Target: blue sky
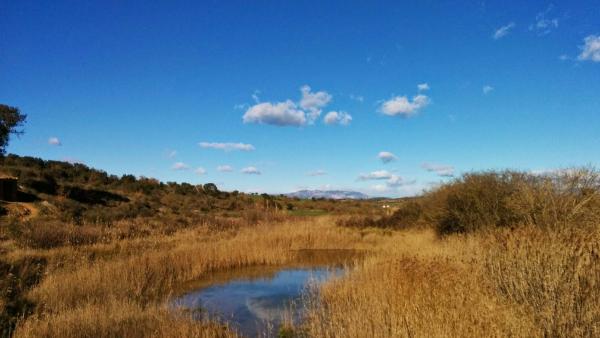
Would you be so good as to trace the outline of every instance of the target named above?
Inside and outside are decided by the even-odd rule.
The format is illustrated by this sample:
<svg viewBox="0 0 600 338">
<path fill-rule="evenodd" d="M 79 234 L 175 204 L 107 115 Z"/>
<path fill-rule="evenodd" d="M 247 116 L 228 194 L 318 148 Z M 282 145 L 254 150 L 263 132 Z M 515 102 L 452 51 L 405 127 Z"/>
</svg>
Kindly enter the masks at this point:
<svg viewBox="0 0 600 338">
<path fill-rule="evenodd" d="M 472 170 L 495 169 L 549 170 L 574 165 L 600 165 L 600 1 L 547 2 L 465 1 L 442 2 L 432 1 L 391 2 L 243 1 L 169 1 L 153 3 L 129 1 L 67 1 L 37 2 L 5 1 L 0 4 L 0 102 L 20 107 L 28 116 L 25 135 L 11 141 L 8 152 L 51 159 L 77 161 L 118 175 L 127 173 L 193 183 L 216 182 L 222 189 L 279 193 L 306 188 L 355 189 L 372 195 L 401 196 L 415 194 L 432 184 Z"/>
</svg>

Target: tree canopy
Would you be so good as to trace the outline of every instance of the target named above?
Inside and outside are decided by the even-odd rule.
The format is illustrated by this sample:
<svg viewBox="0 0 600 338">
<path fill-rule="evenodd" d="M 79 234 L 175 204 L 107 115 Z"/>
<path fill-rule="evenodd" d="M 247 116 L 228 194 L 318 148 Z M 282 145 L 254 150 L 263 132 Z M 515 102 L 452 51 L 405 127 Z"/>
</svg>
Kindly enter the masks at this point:
<svg viewBox="0 0 600 338">
<path fill-rule="evenodd" d="M 24 132 L 16 128 L 22 126 L 26 119 L 26 115 L 20 112 L 19 108 L 6 105 L 0 103 L 0 155 L 5 155 L 5 149 L 8 144 L 9 138 L 11 134 L 21 134 Z"/>
</svg>

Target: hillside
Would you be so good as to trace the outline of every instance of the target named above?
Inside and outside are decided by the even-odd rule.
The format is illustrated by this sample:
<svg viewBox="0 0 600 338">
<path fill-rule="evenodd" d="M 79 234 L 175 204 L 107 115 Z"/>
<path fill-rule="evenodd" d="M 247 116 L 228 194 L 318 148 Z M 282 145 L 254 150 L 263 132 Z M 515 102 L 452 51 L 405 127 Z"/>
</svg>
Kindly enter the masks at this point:
<svg viewBox="0 0 600 338">
<path fill-rule="evenodd" d="M 363 204 L 341 204 L 333 200 L 336 196 L 321 195 L 319 201 L 303 200 L 282 195 L 252 194 L 220 191 L 216 185 L 212 183 L 194 185 L 187 183 L 164 182 L 151 178 L 128 175 L 117 176 L 98 169 L 91 168 L 83 164 L 39 159 L 10 154 L 0 160 L 0 172 L 6 175 L 18 177 L 18 201 L 27 203 L 36 210 L 39 216 L 77 223 L 109 223 L 125 219 L 144 218 L 165 221 L 173 220 L 179 223 L 190 223 L 201 221 L 207 217 L 217 217 L 253 219 L 266 217 L 264 211 L 287 212 L 316 209 L 335 213 L 353 211 L 362 212 Z M 15 206 L 10 207 L 3 201 L 3 211 L 22 210 L 24 216 L 28 212 Z"/>
</svg>

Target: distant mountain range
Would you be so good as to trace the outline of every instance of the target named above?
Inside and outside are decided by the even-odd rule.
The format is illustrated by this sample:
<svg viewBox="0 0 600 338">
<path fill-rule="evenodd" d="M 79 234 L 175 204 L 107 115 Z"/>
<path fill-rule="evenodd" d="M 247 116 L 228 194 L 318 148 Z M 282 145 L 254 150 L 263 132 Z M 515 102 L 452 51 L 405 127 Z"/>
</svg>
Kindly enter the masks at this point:
<svg viewBox="0 0 600 338">
<path fill-rule="evenodd" d="M 301 190 L 296 192 L 285 194 L 289 197 L 294 197 L 302 199 L 318 198 L 335 199 L 367 199 L 370 197 L 368 195 L 358 192 L 353 191 L 331 190 L 325 190 L 327 191 L 319 190 Z"/>
</svg>

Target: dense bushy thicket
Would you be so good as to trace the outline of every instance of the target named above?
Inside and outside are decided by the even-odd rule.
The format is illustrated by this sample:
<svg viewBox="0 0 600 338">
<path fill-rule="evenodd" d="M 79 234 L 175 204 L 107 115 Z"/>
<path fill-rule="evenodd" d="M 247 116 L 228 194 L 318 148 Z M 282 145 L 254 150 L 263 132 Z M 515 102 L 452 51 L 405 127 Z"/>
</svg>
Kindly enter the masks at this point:
<svg viewBox="0 0 600 338">
<path fill-rule="evenodd" d="M 498 227 L 515 227 L 528 224 L 540 227 L 587 227 L 600 225 L 600 177 L 596 170 L 589 168 L 580 168 L 537 174 L 513 171 L 469 173 L 426 193 L 421 197 L 402 203 L 392 215 L 379 218 L 348 219 L 341 223 L 346 226 L 396 228 L 423 226 L 434 226 L 440 234 L 463 233 Z"/>
</svg>

